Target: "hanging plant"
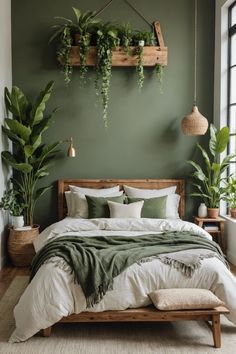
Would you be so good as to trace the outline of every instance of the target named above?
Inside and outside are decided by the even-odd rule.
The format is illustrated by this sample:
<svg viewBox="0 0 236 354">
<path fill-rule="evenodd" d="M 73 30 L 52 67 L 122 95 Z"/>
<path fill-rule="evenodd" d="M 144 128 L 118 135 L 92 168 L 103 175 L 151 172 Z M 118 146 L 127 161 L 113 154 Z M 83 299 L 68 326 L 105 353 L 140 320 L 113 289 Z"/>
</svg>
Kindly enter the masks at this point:
<svg viewBox="0 0 236 354">
<path fill-rule="evenodd" d="M 144 46 L 140 45 L 136 47 L 137 63 L 136 70 L 138 74 L 138 84 L 139 90 L 141 90 L 143 86 L 145 77 L 144 75 L 143 60 L 143 47 Z"/>
<path fill-rule="evenodd" d="M 81 11 L 77 8 L 72 7 L 76 18 L 76 23 L 71 20 L 63 17 L 55 17 L 55 19 L 65 22 L 55 25 L 51 27 L 55 29 L 55 31 L 50 38 L 49 43 L 55 39 L 59 39 L 59 46 L 57 52 L 57 56 L 60 63 L 61 63 L 64 74 L 64 77 L 66 84 L 69 84 L 71 80 L 72 70 L 73 70 L 70 59 L 71 48 L 74 41 L 79 47 L 80 69 L 81 79 L 85 80 L 86 75 L 87 71 L 86 62 L 87 53 L 90 46 L 90 41 L 91 33 L 94 29 L 99 24 L 101 20 L 95 18 L 96 12 L 88 11 L 83 14 L 82 15 Z"/>
<path fill-rule="evenodd" d="M 159 83 L 160 91 L 162 94 L 163 92 L 163 79 L 164 69 L 163 65 L 157 64 L 155 66 L 155 71 L 158 83 Z"/>
<path fill-rule="evenodd" d="M 96 94 L 101 96 L 104 125 L 108 127 L 108 108 L 110 84 L 112 73 L 112 64 L 115 66 L 135 66 L 138 77 L 137 82 L 140 91 L 143 87 L 145 78 L 144 71 L 144 66 L 155 65 L 155 70 L 161 93 L 163 82 L 163 64 L 167 65 L 167 49 L 164 45 L 159 22 L 154 23 L 151 31 L 134 31 L 128 22 L 121 26 L 114 25 L 109 22 L 104 24 L 95 16 L 102 11 L 95 12 L 89 11 L 82 14 L 78 8 L 72 8 L 76 18 L 76 22 L 62 17 L 55 18 L 64 22 L 53 26 L 55 30 L 50 40 L 59 39 L 59 46 L 57 52 L 58 59 L 62 65 L 66 84 L 70 83 L 72 72 L 72 65 L 80 66 L 80 79 L 85 82 L 88 69 L 87 64 L 95 67 L 95 84 Z M 155 49 L 147 48 L 155 45 Z M 121 47 L 116 50 L 117 45 Z"/>
<path fill-rule="evenodd" d="M 119 45 L 120 41 L 117 35 L 118 31 L 114 27 L 109 24 L 106 24 L 100 28 L 97 32 L 97 60 L 95 82 L 95 87 L 97 95 L 101 94 L 102 100 L 103 112 L 103 116 L 104 124 L 107 129 L 108 126 L 108 118 L 107 113 L 109 97 L 110 82 L 111 78 L 112 56 L 112 49 Z"/>
</svg>

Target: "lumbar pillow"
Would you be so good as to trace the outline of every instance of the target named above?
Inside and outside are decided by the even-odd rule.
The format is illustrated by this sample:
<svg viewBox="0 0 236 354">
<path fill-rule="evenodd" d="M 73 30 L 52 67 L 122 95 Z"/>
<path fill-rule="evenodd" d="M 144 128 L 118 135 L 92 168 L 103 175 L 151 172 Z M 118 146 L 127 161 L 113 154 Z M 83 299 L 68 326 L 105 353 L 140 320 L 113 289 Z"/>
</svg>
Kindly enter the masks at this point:
<svg viewBox="0 0 236 354">
<path fill-rule="evenodd" d="M 176 186 L 172 186 L 167 188 L 159 189 L 144 189 L 136 188 L 124 185 L 124 189 L 127 196 L 129 197 L 142 198 L 147 198 L 145 199 L 151 198 L 164 196 L 168 195 L 176 193 L 175 192 L 177 187 Z"/>
<path fill-rule="evenodd" d="M 172 310 L 177 310 L 200 309 L 209 309 L 214 308 L 218 306 L 224 305 L 224 303 L 210 291 L 205 289 L 187 288 L 174 288 L 172 289 L 162 289 L 149 293 L 149 297 L 150 297 L 155 307 L 159 310 L 167 311 Z"/>
<path fill-rule="evenodd" d="M 144 218 L 155 218 L 162 219 L 166 218 L 166 208 L 167 196 L 163 196 L 163 197 L 144 199 L 144 202 L 143 207 L 141 213 L 141 217 Z M 129 204 L 135 202 L 142 200 L 141 198 L 137 198 L 127 197 L 128 201 Z"/>
<path fill-rule="evenodd" d="M 113 218 L 139 218 L 141 217 L 141 213 L 144 202 L 145 201 L 141 201 L 129 204 L 128 205 L 116 203 L 111 201 L 108 201 L 108 205 L 110 210 L 110 217 Z"/>
<path fill-rule="evenodd" d="M 119 196 L 115 197 L 106 197 L 108 198 L 100 197 L 95 197 L 86 195 L 86 197 L 88 205 L 88 218 L 109 218 L 110 216 L 110 212 L 108 204 L 108 201 L 112 201 L 114 202 L 123 204 L 124 200 L 124 195 Z"/>
<path fill-rule="evenodd" d="M 88 204 L 86 199 L 85 194 L 84 194 L 80 192 L 73 192 L 72 195 L 74 206 L 74 212 L 73 216 L 75 217 L 88 218 Z M 119 192 L 113 192 L 113 193 L 108 195 L 104 195 L 104 197 L 116 197 L 124 195 L 122 191 Z M 91 192 L 90 196 L 97 196 L 97 193 L 96 190 L 94 194 Z"/>
</svg>

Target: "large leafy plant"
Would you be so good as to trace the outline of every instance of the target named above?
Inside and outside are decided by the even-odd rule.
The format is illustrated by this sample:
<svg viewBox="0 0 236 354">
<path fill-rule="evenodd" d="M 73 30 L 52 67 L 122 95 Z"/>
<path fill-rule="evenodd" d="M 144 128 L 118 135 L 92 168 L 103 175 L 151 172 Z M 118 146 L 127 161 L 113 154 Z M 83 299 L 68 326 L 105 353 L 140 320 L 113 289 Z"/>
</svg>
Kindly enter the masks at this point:
<svg viewBox="0 0 236 354">
<path fill-rule="evenodd" d="M 46 104 L 50 97 L 52 92 L 54 83 L 51 81 L 46 85 L 45 89 L 41 91 L 34 103 L 29 102 L 27 97 L 18 87 L 14 86 L 11 92 L 5 87 L 5 103 L 7 114 L 12 113 L 12 118 L 6 118 L 2 130 L 13 143 L 13 152 L 5 151 L 2 152 L 2 158 L 4 162 L 12 167 L 14 171 L 13 185 L 21 199 L 21 203 L 25 205 L 25 222 L 29 225 L 33 225 L 33 216 L 35 207 L 37 200 L 52 186 L 37 188 L 38 181 L 49 174 L 48 170 L 57 153 L 56 149 L 61 142 L 57 142 L 46 145 L 42 143 L 42 134 L 49 128 L 49 124 L 56 110 L 52 111 L 49 115 L 45 115 Z"/>
<path fill-rule="evenodd" d="M 229 166 L 230 161 L 236 156 L 234 155 L 227 155 L 220 163 L 220 154 L 225 151 L 229 142 L 229 127 L 224 127 L 218 131 L 215 126 L 211 124 L 210 129 L 209 153 L 199 144 L 197 144 L 197 147 L 200 151 L 204 161 L 204 166 L 202 167 L 194 161 L 188 161 L 188 163 L 194 167 L 194 171 L 192 174 L 193 181 L 192 183 L 195 187 L 197 189 L 196 193 L 190 194 L 195 197 L 200 197 L 205 203 L 208 208 L 218 208 L 220 201 L 224 195 L 225 191 L 223 185 L 226 180 L 225 172 Z"/>
</svg>

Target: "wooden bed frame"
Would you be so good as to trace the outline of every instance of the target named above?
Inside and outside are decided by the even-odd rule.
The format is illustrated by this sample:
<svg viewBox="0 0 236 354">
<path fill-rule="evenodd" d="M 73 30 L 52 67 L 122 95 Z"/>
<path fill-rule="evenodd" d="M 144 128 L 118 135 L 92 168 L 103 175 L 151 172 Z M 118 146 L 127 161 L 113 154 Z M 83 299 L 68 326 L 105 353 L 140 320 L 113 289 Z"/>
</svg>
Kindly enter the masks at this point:
<svg viewBox="0 0 236 354">
<path fill-rule="evenodd" d="M 122 311 L 108 311 L 95 313 L 93 312 L 83 312 L 79 314 L 73 314 L 67 317 L 62 318 L 60 322 L 74 323 L 103 322 L 149 322 L 189 320 L 205 320 L 210 327 L 213 335 L 214 345 L 217 349 L 221 347 L 221 338 L 220 315 L 230 312 L 226 308 L 222 306 L 214 309 L 202 310 L 161 311 L 157 310 L 154 306 L 147 306 L 149 307 L 134 309 L 129 309 Z M 181 197 L 180 201 L 179 212 L 181 218 L 184 218 L 185 204 L 185 196 L 184 179 L 108 179 L 103 180 L 87 179 L 67 179 L 58 181 L 58 209 L 59 219 L 64 218 L 67 214 L 66 202 L 65 199 L 64 192 L 69 190 L 69 185 L 91 188 L 108 188 L 118 184 L 122 190 L 124 185 L 146 189 L 158 189 L 173 186 L 177 187 L 176 191 Z M 47 337 L 51 335 L 51 327 L 43 329 L 43 336 Z"/>
</svg>

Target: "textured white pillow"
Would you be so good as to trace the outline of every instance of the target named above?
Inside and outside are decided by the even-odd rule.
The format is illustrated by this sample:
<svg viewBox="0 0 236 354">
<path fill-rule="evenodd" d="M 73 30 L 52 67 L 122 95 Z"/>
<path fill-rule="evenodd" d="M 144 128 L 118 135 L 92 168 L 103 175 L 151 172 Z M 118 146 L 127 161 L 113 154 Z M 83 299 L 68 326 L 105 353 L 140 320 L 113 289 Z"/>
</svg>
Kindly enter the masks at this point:
<svg viewBox="0 0 236 354">
<path fill-rule="evenodd" d="M 65 194 L 66 203 L 67 207 L 67 214 L 68 216 L 72 216 L 73 215 L 72 208 L 72 192 L 68 191 L 66 191 Z"/>
<path fill-rule="evenodd" d="M 166 205 L 166 218 L 169 219 L 179 219 L 179 215 L 178 211 L 180 199 L 180 196 L 177 194 L 171 194 L 167 196 Z"/>
<path fill-rule="evenodd" d="M 119 192 L 119 185 L 109 188 L 102 188 L 98 189 L 88 188 L 79 187 L 71 185 L 69 185 L 70 191 L 73 192 L 77 192 L 85 194 L 83 195 L 88 195 L 100 197 L 105 197 L 110 195 L 116 192 Z"/>
<path fill-rule="evenodd" d="M 171 289 L 162 289 L 149 293 L 149 297 L 150 297 L 155 307 L 159 310 L 170 311 L 168 310 L 202 309 L 207 309 L 214 308 L 218 306 L 224 305 L 224 303 L 210 291 L 205 289 L 187 288 L 175 288 Z"/>
<path fill-rule="evenodd" d="M 175 186 L 170 187 L 161 189 L 141 189 L 128 186 L 124 185 L 124 189 L 126 194 L 128 197 L 143 198 L 147 199 L 150 198 L 159 197 L 168 195 L 176 193 L 175 192 L 177 187 Z"/>
<path fill-rule="evenodd" d="M 110 210 L 110 217 L 113 218 L 141 218 L 141 213 L 144 202 L 145 201 L 141 201 L 128 204 L 122 204 L 110 201 L 108 201 L 108 205 Z"/>
<path fill-rule="evenodd" d="M 73 211 L 73 215 L 70 215 L 74 217 L 88 218 L 88 204 L 85 195 L 85 194 L 78 192 L 72 192 L 73 205 L 74 205 Z M 91 191 L 88 195 L 87 193 L 86 195 L 96 197 L 100 196 L 105 197 L 114 197 L 121 196 L 123 195 L 123 191 L 118 191 L 111 193 L 110 190 L 106 196 L 106 193 L 103 193 L 103 195 L 99 195 L 97 194 L 97 190 L 93 191 L 95 192 Z"/>
</svg>

